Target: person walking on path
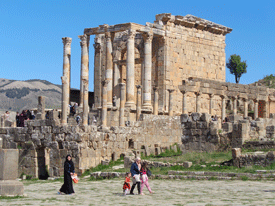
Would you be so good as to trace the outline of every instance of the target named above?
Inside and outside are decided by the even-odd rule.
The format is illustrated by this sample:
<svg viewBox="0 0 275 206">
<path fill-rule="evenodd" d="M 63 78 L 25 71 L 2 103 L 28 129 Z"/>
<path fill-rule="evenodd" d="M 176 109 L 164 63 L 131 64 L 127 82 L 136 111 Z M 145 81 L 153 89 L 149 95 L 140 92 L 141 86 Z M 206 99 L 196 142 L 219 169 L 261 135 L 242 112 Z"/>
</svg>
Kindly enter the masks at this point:
<svg viewBox="0 0 275 206">
<path fill-rule="evenodd" d="M 133 195 L 134 194 L 133 192 L 135 188 L 135 187 L 137 184 L 138 194 L 140 194 L 140 164 L 141 160 L 138 156 L 135 161 L 132 165 L 130 170 L 132 177 L 133 184 L 131 188 L 130 193 L 131 194 Z"/>
<path fill-rule="evenodd" d="M 150 187 L 148 182 L 147 169 L 147 163 L 145 162 L 143 162 L 141 168 L 140 172 L 141 174 L 141 185 L 140 194 L 143 195 L 144 195 L 143 190 L 144 186 L 146 186 L 149 192 L 152 194 L 153 192 Z"/>
<path fill-rule="evenodd" d="M 127 171 L 125 181 L 123 187 L 124 196 L 125 194 L 126 196 L 131 187 L 130 186 L 130 180 L 131 174 L 132 173 L 128 172 Z"/>
<path fill-rule="evenodd" d="M 71 155 L 67 155 L 66 158 L 66 160 L 64 164 L 64 183 L 60 189 L 58 193 L 59 194 L 63 193 L 67 194 L 71 194 L 75 193 L 73 188 L 72 177 L 71 177 L 74 173 L 74 162 L 73 164 Z"/>
</svg>

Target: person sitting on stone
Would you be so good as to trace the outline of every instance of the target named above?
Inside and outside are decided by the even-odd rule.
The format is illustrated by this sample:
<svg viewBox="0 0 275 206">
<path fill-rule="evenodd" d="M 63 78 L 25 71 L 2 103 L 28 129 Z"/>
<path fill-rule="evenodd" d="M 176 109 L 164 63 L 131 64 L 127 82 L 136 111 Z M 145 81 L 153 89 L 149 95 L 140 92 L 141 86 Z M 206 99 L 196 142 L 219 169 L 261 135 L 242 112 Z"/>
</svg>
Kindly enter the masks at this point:
<svg viewBox="0 0 275 206">
<path fill-rule="evenodd" d="M 138 194 L 140 194 L 140 169 L 141 165 L 140 167 L 141 160 L 138 156 L 135 161 L 132 165 L 130 170 L 132 177 L 133 184 L 131 188 L 130 193 L 131 195 L 135 194 L 133 192 L 135 188 L 136 184 L 138 189 Z"/>
</svg>

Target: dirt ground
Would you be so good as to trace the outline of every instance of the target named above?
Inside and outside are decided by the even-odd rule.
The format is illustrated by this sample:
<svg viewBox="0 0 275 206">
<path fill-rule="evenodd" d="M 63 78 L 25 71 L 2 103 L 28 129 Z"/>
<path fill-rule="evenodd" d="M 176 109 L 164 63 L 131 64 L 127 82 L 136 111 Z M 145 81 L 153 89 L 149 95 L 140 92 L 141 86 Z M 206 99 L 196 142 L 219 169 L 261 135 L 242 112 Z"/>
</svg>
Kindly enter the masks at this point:
<svg viewBox="0 0 275 206">
<path fill-rule="evenodd" d="M 122 191 L 123 179 L 115 179 L 111 180 L 95 181 L 81 180 L 78 184 L 74 184 L 76 195 L 58 195 L 57 192 L 61 186 L 62 182 L 51 182 L 35 181 L 35 183 L 25 183 L 25 198 L 3 199 L 0 200 L 0 205 L 144 205 L 217 205 L 275 205 L 275 184 L 271 181 L 209 181 L 205 180 L 201 181 L 193 180 L 150 180 L 149 182 L 152 189 L 155 193 L 150 195 L 147 189 L 144 190 L 145 195 L 132 195 L 122 196 Z"/>
</svg>

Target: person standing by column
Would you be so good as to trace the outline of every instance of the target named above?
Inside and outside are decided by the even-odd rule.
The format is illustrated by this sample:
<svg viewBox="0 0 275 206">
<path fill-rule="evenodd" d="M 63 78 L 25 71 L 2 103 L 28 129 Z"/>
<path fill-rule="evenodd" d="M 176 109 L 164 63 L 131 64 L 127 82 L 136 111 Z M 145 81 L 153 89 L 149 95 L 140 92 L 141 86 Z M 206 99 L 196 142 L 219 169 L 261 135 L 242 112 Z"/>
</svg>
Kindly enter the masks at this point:
<svg viewBox="0 0 275 206">
<path fill-rule="evenodd" d="M 141 164 L 140 166 L 141 160 L 138 156 L 135 161 L 132 165 L 130 170 L 132 177 L 133 184 L 131 188 L 130 193 L 131 195 L 135 194 L 133 192 L 135 188 L 135 187 L 137 184 L 138 194 L 140 194 L 140 172 Z"/>
</svg>

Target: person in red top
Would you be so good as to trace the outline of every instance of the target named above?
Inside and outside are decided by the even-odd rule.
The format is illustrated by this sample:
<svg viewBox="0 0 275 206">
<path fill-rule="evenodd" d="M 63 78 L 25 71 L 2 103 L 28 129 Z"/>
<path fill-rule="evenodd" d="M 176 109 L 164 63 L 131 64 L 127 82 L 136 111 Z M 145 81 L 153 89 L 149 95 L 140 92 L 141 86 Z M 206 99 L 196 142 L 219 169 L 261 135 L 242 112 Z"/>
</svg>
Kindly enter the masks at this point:
<svg viewBox="0 0 275 206">
<path fill-rule="evenodd" d="M 123 187 L 123 191 L 125 196 L 129 191 L 131 187 L 130 184 L 131 179 L 130 181 L 131 175 L 131 174 L 132 173 L 128 172 L 127 171 L 125 181 Z"/>
</svg>

